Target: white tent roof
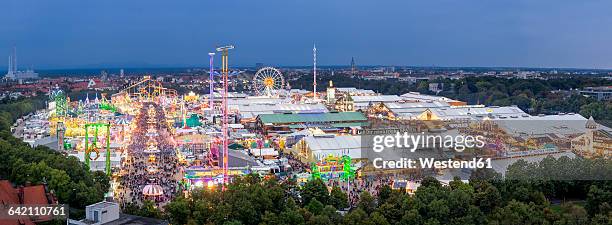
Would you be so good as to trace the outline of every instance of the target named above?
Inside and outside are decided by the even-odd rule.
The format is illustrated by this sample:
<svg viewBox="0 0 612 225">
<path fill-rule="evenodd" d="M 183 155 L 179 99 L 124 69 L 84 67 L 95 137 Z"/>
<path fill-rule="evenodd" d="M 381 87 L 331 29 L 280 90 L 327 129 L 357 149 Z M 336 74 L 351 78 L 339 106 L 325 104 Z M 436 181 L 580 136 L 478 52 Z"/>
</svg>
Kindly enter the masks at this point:
<svg viewBox="0 0 612 225">
<path fill-rule="evenodd" d="M 355 103 L 364 102 L 398 102 L 402 100 L 403 99 L 396 95 L 367 95 L 365 96 L 352 96 L 353 100 Z"/>
<path fill-rule="evenodd" d="M 229 106 L 230 110 L 238 110 L 240 113 L 242 118 L 254 118 L 261 114 L 269 114 L 289 112 L 295 113 L 312 112 L 328 112 L 328 109 L 322 104 L 260 104 L 256 104 L 250 103 L 252 104 L 232 105 Z"/>
<path fill-rule="evenodd" d="M 333 155 L 338 156 L 347 155 L 353 158 L 361 158 L 364 150 L 361 140 L 361 136 L 355 136 L 344 135 L 340 136 L 308 136 L 303 139 L 309 147 L 315 157 L 320 159 L 328 155 Z"/>
</svg>

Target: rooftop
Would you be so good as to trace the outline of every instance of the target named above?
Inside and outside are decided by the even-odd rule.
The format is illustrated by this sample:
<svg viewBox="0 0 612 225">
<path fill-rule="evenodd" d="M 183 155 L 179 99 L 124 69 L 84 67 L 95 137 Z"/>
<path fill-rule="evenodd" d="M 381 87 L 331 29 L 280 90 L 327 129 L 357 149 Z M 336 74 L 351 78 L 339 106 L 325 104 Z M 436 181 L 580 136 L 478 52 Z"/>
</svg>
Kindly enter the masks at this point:
<svg viewBox="0 0 612 225">
<path fill-rule="evenodd" d="M 458 102 L 457 100 L 451 99 L 446 97 L 440 96 L 427 95 L 416 92 L 411 92 L 403 94 L 401 96 L 404 100 L 415 101 L 434 101 L 453 102 Z"/>
<path fill-rule="evenodd" d="M 310 136 L 304 137 L 304 140 L 312 151 L 329 150 L 337 150 L 358 149 L 362 149 L 361 140 L 361 136 L 343 135 L 341 136 Z"/>
<path fill-rule="evenodd" d="M 336 122 L 367 121 L 367 119 L 364 115 L 359 112 L 330 112 L 326 113 L 302 113 L 294 114 L 296 113 L 274 114 L 262 114 L 258 116 L 259 120 L 264 124 L 269 123 L 307 123 Z"/>
<path fill-rule="evenodd" d="M 355 103 L 364 102 L 397 102 L 402 100 L 402 98 L 396 95 L 367 95 L 365 96 L 352 96 L 353 100 Z"/>
</svg>

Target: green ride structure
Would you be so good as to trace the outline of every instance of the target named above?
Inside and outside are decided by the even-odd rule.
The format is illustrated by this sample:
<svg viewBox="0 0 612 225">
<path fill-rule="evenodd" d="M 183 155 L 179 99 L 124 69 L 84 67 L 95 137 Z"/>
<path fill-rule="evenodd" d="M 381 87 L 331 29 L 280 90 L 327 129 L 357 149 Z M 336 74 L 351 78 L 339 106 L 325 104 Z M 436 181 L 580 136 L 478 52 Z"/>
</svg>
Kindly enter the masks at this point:
<svg viewBox="0 0 612 225">
<path fill-rule="evenodd" d="M 106 98 L 102 98 L 102 102 L 99 105 L 99 109 L 106 110 L 113 112 L 117 112 L 117 107 L 108 101 L 107 102 Z"/>
<path fill-rule="evenodd" d="M 90 169 L 90 160 L 95 160 L 99 158 L 100 152 L 98 146 L 98 132 L 99 128 L 106 128 L 106 135 L 105 133 L 106 138 L 105 142 L 106 152 L 105 171 L 107 175 L 111 175 L 110 148 L 110 131 L 111 123 L 86 123 L 85 126 L 85 153 L 84 157 L 86 166 Z M 94 128 L 94 135 L 93 140 L 90 147 L 89 142 L 89 128 Z M 92 151 L 96 153 L 96 157 L 92 159 L 91 155 Z"/>
<path fill-rule="evenodd" d="M 355 170 L 352 168 L 351 157 L 347 155 L 343 155 L 342 157 L 336 157 L 331 155 L 324 158 L 318 162 L 313 162 L 311 165 L 311 179 L 322 179 L 326 180 L 333 179 L 340 179 L 348 181 L 355 178 Z"/>
<path fill-rule="evenodd" d="M 57 89 L 51 90 L 49 97 L 49 100 L 55 102 L 55 115 L 59 117 L 65 116 L 68 112 L 67 105 L 68 107 L 67 99 L 65 94 L 62 90 L 55 88 Z"/>
</svg>

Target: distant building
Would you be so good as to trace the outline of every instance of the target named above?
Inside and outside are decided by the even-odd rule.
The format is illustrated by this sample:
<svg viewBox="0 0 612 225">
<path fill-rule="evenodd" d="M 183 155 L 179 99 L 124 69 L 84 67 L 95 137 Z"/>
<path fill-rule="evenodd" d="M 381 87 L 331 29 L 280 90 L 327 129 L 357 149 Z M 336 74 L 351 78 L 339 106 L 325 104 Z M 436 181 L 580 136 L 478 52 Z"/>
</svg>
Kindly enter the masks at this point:
<svg viewBox="0 0 612 225">
<path fill-rule="evenodd" d="M 102 70 L 100 73 L 100 79 L 103 81 L 107 81 L 108 79 L 108 72 L 106 70 Z"/>
<path fill-rule="evenodd" d="M 37 73 L 30 69 L 23 71 L 19 71 L 17 65 L 17 59 L 16 50 L 14 49 L 13 53 L 9 56 L 8 60 L 9 60 L 7 73 L 5 76 L 6 79 L 11 80 L 20 80 L 37 79 L 39 78 L 38 73 Z"/>
<path fill-rule="evenodd" d="M 333 85 L 333 81 L 331 79 L 329 82 L 329 85 L 326 92 L 327 97 L 326 100 L 328 104 L 334 104 L 336 99 L 336 89 Z"/>
<path fill-rule="evenodd" d="M 345 93 L 343 94 L 335 100 L 333 107 L 336 110 L 342 112 L 350 112 L 355 111 L 354 106 L 354 102 L 350 94 Z"/>
<path fill-rule="evenodd" d="M 585 87 L 582 91 L 581 89 L 580 94 L 591 97 L 595 98 L 600 101 L 612 100 L 612 86 L 603 86 L 599 87 Z"/>
<path fill-rule="evenodd" d="M 586 157 L 602 157 L 607 159 L 612 158 L 612 134 L 610 131 L 603 129 L 598 129 L 599 125 L 596 123 L 592 117 L 586 122 L 585 127 L 587 130 L 585 133 L 571 140 L 571 149 L 576 153 Z"/>
<path fill-rule="evenodd" d="M 436 93 L 443 91 L 444 85 L 444 83 L 429 83 L 429 91 Z"/>
<path fill-rule="evenodd" d="M 531 71 L 521 71 L 516 74 L 514 74 L 514 77 L 522 79 L 541 79 L 540 73 Z"/>
</svg>

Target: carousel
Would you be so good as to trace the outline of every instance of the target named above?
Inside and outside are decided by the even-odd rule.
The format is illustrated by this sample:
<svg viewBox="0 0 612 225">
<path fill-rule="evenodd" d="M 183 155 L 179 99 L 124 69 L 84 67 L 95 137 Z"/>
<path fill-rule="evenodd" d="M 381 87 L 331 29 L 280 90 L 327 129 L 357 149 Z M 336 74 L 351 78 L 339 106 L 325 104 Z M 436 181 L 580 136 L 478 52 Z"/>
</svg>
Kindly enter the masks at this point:
<svg viewBox="0 0 612 225">
<path fill-rule="evenodd" d="M 156 184 L 147 184 L 143 189 L 142 193 L 145 199 L 150 200 L 157 202 L 162 200 L 161 197 L 162 197 L 164 193 L 163 189 L 160 185 Z"/>
</svg>

